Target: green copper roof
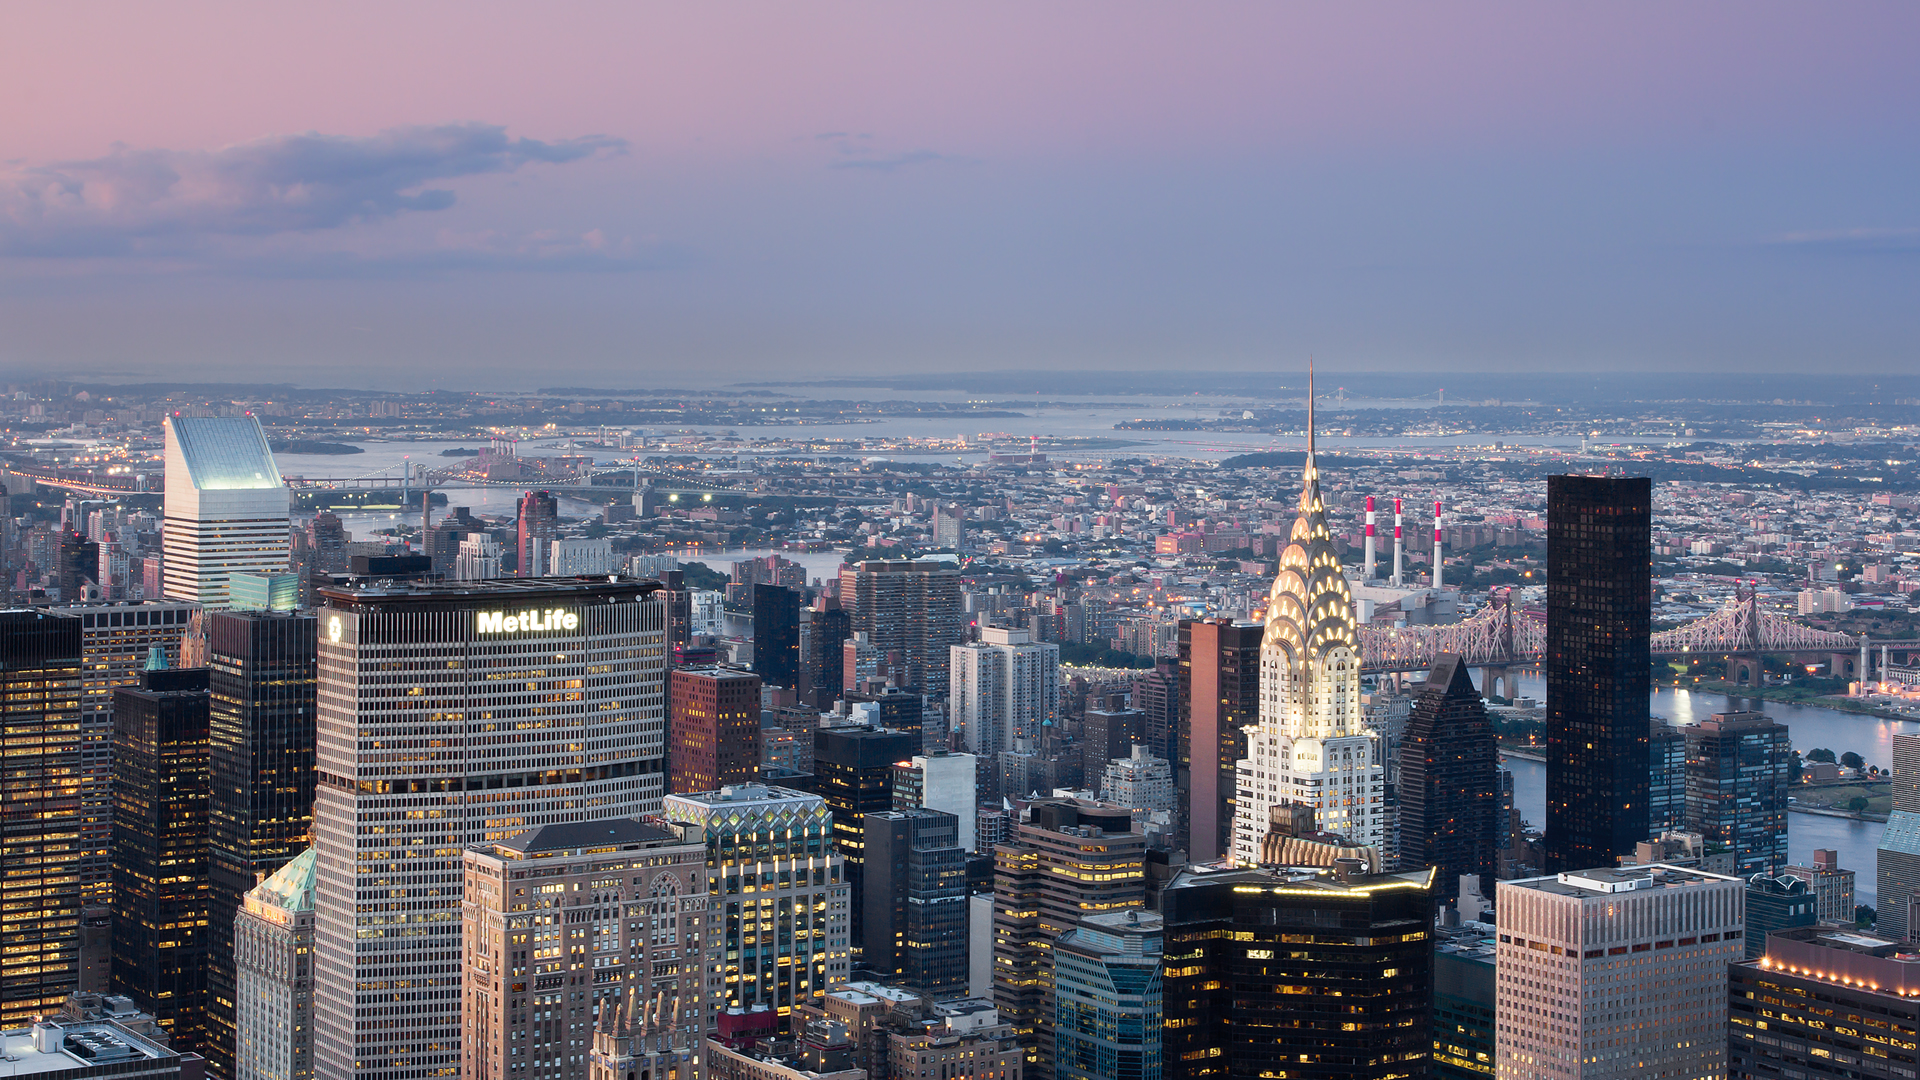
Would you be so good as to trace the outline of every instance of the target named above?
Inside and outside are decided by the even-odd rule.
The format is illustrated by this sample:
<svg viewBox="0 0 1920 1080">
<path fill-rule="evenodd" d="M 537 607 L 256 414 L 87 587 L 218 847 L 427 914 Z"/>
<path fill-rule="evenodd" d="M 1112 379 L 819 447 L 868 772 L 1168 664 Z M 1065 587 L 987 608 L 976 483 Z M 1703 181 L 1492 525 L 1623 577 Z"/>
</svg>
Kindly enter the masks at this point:
<svg viewBox="0 0 1920 1080">
<path fill-rule="evenodd" d="M 315 851 L 310 847 L 263 881 L 248 893 L 249 897 L 274 907 L 289 911 L 311 911 L 314 907 Z"/>
</svg>

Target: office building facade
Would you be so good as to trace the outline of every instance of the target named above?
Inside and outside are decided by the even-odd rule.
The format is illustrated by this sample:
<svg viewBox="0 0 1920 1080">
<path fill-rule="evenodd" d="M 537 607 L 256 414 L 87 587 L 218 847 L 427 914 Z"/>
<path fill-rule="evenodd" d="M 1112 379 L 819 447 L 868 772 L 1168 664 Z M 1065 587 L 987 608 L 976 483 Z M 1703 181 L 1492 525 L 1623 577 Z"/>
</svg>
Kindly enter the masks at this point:
<svg viewBox="0 0 1920 1080">
<path fill-rule="evenodd" d="M 1733 851 L 1737 876 L 1780 875 L 1787 864 L 1788 769 L 1791 754 L 1787 728 L 1756 712 L 1716 714 L 1687 728 L 1686 808 L 1688 830 Z"/>
<path fill-rule="evenodd" d="M 760 753 L 762 682 L 760 676 L 742 670 L 721 668 L 677 668 L 669 673 L 668 716 L 669 791 L 673 793 L 709 791 L 728 785 L 749 783 L 757 779 Z"/>
<path fill-rule="evenodd" d="M 1055 1080 L 1161 1080 L 1163 1004 L 1161 969 L 1164 923 L 1158 913 L 1134 909 L 1089 916 L 1054 941 L 1055 1064 Z"/>
<path fill-rule="evenodd" d="M 1543 661 L 1547 699 L 1547 794 L 1544 860 L 1549 871 L 1611 865 L 1649 835 L 1648 648 L 1651 608 L 1651 480 L 1644 478 L 1555 475 L 1548 478 L 1547 634 Z"/>
<path fill-rule="evenodd" d="M 813 768 L 818 791 L 831 812 L 834 846 L 845 863 L 845 879 L 855 900 L 850 913 L 850 943 L 856 964 L 865 945 L 863 929 L 863 871 L 866 864 L 864 815 L 893 809 L 894 765 L 910 759 L 919 749 L 917 738 L 906 733 L 862 726 L 822 728 L 815 732 Z"/>
<path fill-rule="evenodd" d="M 235 920 L 249 891 L 310 848 L 315 787 L 317 621 L 311 613 L 226 611 L 208 614 L 206 623 L 210 701 L 208 838 L 209 914 L 205 1006 L 207 1033 L 203 1052 L 216 1076 L 233 1075 L 236 1031 L 237 971 L 234 949 Z"/>
<path fill-rule="evenodd" d="M 832 813 L 818 795 L 753 783 L 704 793 L 677 793 L 664 799 L 663 817 L 670 823 L 693 828 L 686 838 L 701 840 L 706 850 L 709 909 L 714 923 L 707 943 L 717 971 L 708 995 L 709 1009 L 744 1009 L 763 1005 L 785 1024 L 798 1004 L 817 1003 L 829 988 L 848 979 L 851 891 L 844 877 L 844 860 L 834 851 Z"/>
<path fill-rule="evenodd" d="M 943 560 L 909 561 L 867 561 L 846 566 L 841 569 L 839 601 L 849 614 L 849 633 L 864 633 L 880 657 L 896 657 L 895 684 L 936 696 L 947 695 L 948 650 L 965 640 L 959 571 L 955 563 Z"/>
<path fill-rule="evenodd" d="M 1741 958 L 1746 884 L 1736 878 L 1656 864 L 1565 872 L 1554 876 L 1499 883 L 1497 893 L 1497 1075 L 1521 1080 L 1726 1076 L 1726 965 Z"/>
<path fill-rule="evenodd" d="M 1682 729 L 1657 718 L 1649 718 L 1649 823 L 1650 835 L 1687 828 L 1687 735 Z"/>
<path fill-rule="evenodd" d="M 1436 867 L 1436 896 L 1442 903 L 1458 897 L 1461 875 L 1477 875 L 1482 896 L 1492 891 L 1501 839 L 1496 828 L 1499 798 L 1495 736 L 1482 699 L 1473 686 L 1463 658 L 1449 653 L 1436 662 L 1410 714 L 1399 745 L 1398 848 L 1400 865 Z"/>
<path fill-rule="evenodd" d="M 950 648 L 949 716 L 964 733 L 967 751 L 984 759 L 1015 748 L 1019 740 L 1038 741 L 1043 730 L 1058 724 L 1060 712 L 1059 647 L 1055 644 L 1034 641 L 1026 630 L 982 626 L 980 641 Z"/>
<path fill-rule="evenodd" d="M 1484 943 L 1464 944 L 1443 943 L 1436 946 L 1434 961 L 1433 1057 L 1431 1074 L 1437 1080 L 1482 1080 L 1495 1075 L 1496 1035 L 1496 946 Z"/>
<path fill-rule="evenodd" d="M 286 863 L 246 893 L 231 928 L 234 981 L 233 1019 L 234 1037 L 230 1070 L 224 1074 L 234 1080 L 311 1080 L 314 1074 L 313 1033 L 314 853 L 310 848 Z"/>
<path fill-rule="evenodd" d="M 41 609 L 0 611 L 0 709 L 7 729 L 7 750 L 0 758 L 0 802 L 7 809 L 0 821 L 0 972 L 0 1028 L 25 1028 L 36 1014 L 56 1010 L 68 994 L 79 989 L 84 867 L 90 851 L 85 819 L 82 717 L 83 643 L 80 621 Z"/>
<path fill-rule="evenodd" d="M 1892 763 L 1892 808 L 1876 852 L 1876 932 L 1882 936 L 1906 940 L 1916 928 L 1908 926 L 1909 901 L 1920 892 L 1920 735 L 1897 733 L 1891 737 Z"/>
<path fill-rule="evenodd" d="M 1163 1070 L 1168 1078 L 1216 1077 L 1241 1080 L 1284 1074 L 1302 1080 L 1336 1080 L 1424 1076 L 1431 1056 L 1432 942 L 1432 871 L 1371 875 L 1350 861 L 1337 870 L 1306 872 L 1255 869 L 1221 870 L 1190 866 L 1177 873 L 1160 895 L 1165 932 Z"/>
<path fill-rule="evenodd" d="M 285 572 L 290 562 L 291 496 L 278 470 L 264 432 L 256 417 L 188 417 L 173 415 L 165 419 L 165 484 L 163 534 L 163 580 L 166 597 L 196 602 L 210 609 L 225 608 L 229 601 L 229 576 L 236 571 Z"/>
<path fill-rule="evenodd" d="M 634 817 L 659 810 L 664 777 L 664 626 L 654 583 L 630 580 L 516 579 L 485 583 L 323 589 L 320 609 L 317 768 L 314 833 L 320 886 L 316 906 L 316 1072 L 390 1080 L 457 1075 L 461 1066 L 460 930 L 461 850 L 547 825 Z M 402 1012 L 393 1007 L 398 992 L 417 995 Z"/>
<path fill-rule="evenodd" d="M 113 989 L 156 1018 L 176 1050 L 198 1052 L 205 1036 L 204 977 L 209 931 L 208 830 L 209 778 L 209 702 L 207 670 L 201 668 L 149 670 L 137 687 L 119 687 L 114 694 L 112 879 Z"/>
<path fill-rule="evenodd" d="M 1247 729 L 1259 720 L 1261 643 L 1264 635 L 1263 624 L 1216 620 L 1183 620 L 1179 623 L 1177 672 L 1168 680 L 1176 684 L 1179 696 L 1178 725 L 1173 737 L 1178 824 L 1193 862 L 1211 862 L 1231 853 L 1238 762 L 1247 756 Z"/>
<path fill-rule="evenodd" d="M 966 850 L 960 844 L 958 818 L 954 814 L 922 808 L 873 812 L 864 815 L 865 857 L 860 896 L 862 947 L 860 967 L 932 999 L 964 995 L 968 981 Z"/>
<path fill-rule="evenodd" d="M 463 1076 L 467 1080 L 588 1080 L 594 1049 L 593 1031 L 616 1010 L 627 1009 L 655 1045 L 626 1046 L 658 1076 L 701 1076 L 707 1019 L 704 997 L 711 930 L 705 844 L 684 840 L 681 831 L 636 820 L 603 820 L 549 825 L 465 851 L 462 913 Z M 663 1053 L 653 1053 L 664 1040 L 672 1046 Z"/>
<path fill-rule="evenodd" d="M 757 583 L 752 586 L 753 636 L 753 669 L 766 684 L 797 690 L 801 687 L 802 656 L 801 647 L 801 611 L 800 594 L 794 590 L 777 584 Z"/>
<path fill-rule="evenodd" d="M 1748 878 L 1745 902 L 1744 959 L 1757 959 L 1765 953 L 1767 935 L 1784 929 L 1813 926 L 1817 923 L 1816 901 L 1808 882 L 1796 877 L 1755 874 Z"/>
<path fill-rule="evenodd" d="M 1920 966 L 1900 956 L 1909 946 L 1878 936 L 1816 927 L 1784 931 L 1768 937 L 1764 956 L 1732 964 L 1728 970 L 1727 1075 L 1746 1080 L 1909 1080 L 1920 1066 Z"/>
<path fill-rule="evenodd" d="M 1810 865 L 1790 865 L 1785 869 L 1786 874 L 1807 881 L 1815 898 L 1817 921 L 1851 925 L 1855 920 L 1855 871 L 1838 866 L 1838 852 L 1833 849 L 1815 849 Z"/>
</svg>

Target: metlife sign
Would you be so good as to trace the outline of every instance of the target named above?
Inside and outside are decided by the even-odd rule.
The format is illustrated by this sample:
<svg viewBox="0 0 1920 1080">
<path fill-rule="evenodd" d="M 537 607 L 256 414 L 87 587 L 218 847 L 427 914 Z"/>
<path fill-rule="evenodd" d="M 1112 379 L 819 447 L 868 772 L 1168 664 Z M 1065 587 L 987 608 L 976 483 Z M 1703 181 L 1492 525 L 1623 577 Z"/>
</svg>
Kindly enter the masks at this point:
<svg viewBox="0 0 1920 1080">
<path fill-rule="evenodd" d="M 476 631 L 482 634 L 499 634 L 571 631 L 578 629 L 580 620 L 578 614 L 564 609 L 534 610 L 511 614 L 500 611 L 476 613 Z"/>
</svg>

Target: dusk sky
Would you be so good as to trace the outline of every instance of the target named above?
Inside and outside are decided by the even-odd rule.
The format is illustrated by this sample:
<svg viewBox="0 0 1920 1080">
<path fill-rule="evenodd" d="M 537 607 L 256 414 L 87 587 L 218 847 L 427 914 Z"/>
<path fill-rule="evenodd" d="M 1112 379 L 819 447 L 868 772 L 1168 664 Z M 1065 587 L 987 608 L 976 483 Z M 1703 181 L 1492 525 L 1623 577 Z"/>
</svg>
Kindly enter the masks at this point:
<svg viewBox="0 0 1920 1080">
<path fill-rule="evenodd" d="M 9 377 L 280 381 L 342 387 L 700 386 L 910 370 L 1296 370 L 1307 353 L 1347 370 L 1916 372 L 1920 359 L 1920 5 L 1891 4 L 728 3 L 35 4 L 17 0 L 0 35 L 0 369 Z"/>
</svg>

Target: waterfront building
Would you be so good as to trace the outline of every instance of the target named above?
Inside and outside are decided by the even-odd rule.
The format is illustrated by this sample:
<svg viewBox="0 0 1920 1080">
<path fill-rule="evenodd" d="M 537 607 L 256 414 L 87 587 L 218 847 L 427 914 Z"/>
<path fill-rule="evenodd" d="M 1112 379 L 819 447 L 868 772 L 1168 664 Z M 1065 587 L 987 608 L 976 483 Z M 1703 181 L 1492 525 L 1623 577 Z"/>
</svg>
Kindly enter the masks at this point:
<svg viewBox="0 0 1920 1080">
<path fill-rule="evenodd" d="M 1800 878 L 1808 882 L 1815 899 L 1816 917 L 1818 921 L 1851 925 L 1855 920 L 1855 871 L 1838 867 L 1838 851 L 1831 849 L 1815 849 L 1811 865 L 1789 865 L 1785 871 L 1786 875 Z"/>
<path fill-rule="evenodd" d="M 1169 1080 L 1249 1080 L 1280 1075 L 1307 1080 L 1383 1080 L 1426 1075 L 1432 1051 L 1433 935 L 1433 871 L 1372 875 L 1351 860 L 1331 870 L 1217 869 L 1191 865 L 1176 874 L 1160 895 L 1165 934 L 1163 1069 Z"/>
<path fill-rule="evenodd" d="M 932 809 L 916 808 L 864 813 L 864 868 L 860 898 L 863 945 L 859 966 L 889 982 L 897 982 L 933 999 L 965 994 L 968 978 L 967 849 L 960 846 L 957 815 Z"/>
<path fill-rule="evenodd" d="M 1720 713 L 1687 728 L 1687 830 L 1701 834 L 1709 843 L 1726 846 L 1734 855 L 1737 876 L 1778 875 L 1787 863 L 1787 809 L 1790 748 L 1787 729 L 1758 712 Z"/>
<path fill-rule="evenodd" d="M 1910 946 L 1884 937 L 1833 928 L 1811 927 L 1784 930 L 1767 937 L 1763 957 L 1733 963 L 1728 970 L 1727 1074 L 1745 1080 L 1909 1080 L 1920 1066 L 1920 967 L 1905 956 Z"/>
<path fill-rule="evenodd" d="M 722 786 L 748 783 L 757 779 L 760 751 L 762 680 L 758 675 L 740 669 L 710 668 L 675 668 L 669 675 L 669 791 L 674 793 L 718 790 Z"/>
<path fill-rule="evenodd" d="M 1161 969 L 1164 923 L 1158 913 L 1131 909 L 1088 916 L 1054 941 L 1055 1080 L 1161 1080 L 1163 1004 Z"/>
<path fill-rule="evenodd" d="M 1247 756 L 1247 731 L 1259 718 L 1262 624 L 1220 619 L 1182 620 L 1178 626 L 1177 669 L 1170 679 L 1178 688 L 1178 723 L 1174 738 L 1174 763 L 1180 835 L 1184 836 L 1193 862 L 1211 862 L 1227 857 L 1233 849 L 1237 764 Z"/>
<path fill-rule="evenodd" d="M 672 824 L 695 827 L 686 837 L 705 844 L 710 909 L 714 918 L 708 946 L 717 966 L 708 997 L 709 1007 L 725 1009 L 765 1006 L 785 1024 L 796 1005 L 819 1000 L 829 987 L 845 982 L 848 976 L 851 892 L 844 875 L 844 861 L 834 849 L 832 814 L 820 796 L 756 783 L 700 793 L 676 793 L 665 798 L 663 816 Z"/>
<path fill-rule="evenodd" d="M 657 1077 L 701 1075 L 708 1020 L 704 999 L 712 925 L 705 844 L 685 831 L 629 818 L 546 825 L 465 851 L 461 911 L 463 1027 L 461 1076 L 467 1080 L 588 1080 L 596 1059 L 619 1057 Z M 602 1028 L 614 1045 L 602 1046 Z"/>
<path fill-rule="evenodd" d="M 210 613 L 206 620 L 209 690 L 208 913 L 205 1006 L 207 1033 L 203 1052 L 214 1075 L 231 1077 L 235 1071 L 237 970 L 234 949 L 235 920 L 247 893 L 310 848 L 315 781 L 317 622 L 312 613 L 232 611 Z M 310 928 L 311 906 L 304 917 Z"/>
<path fill-rule="evenodd" d="M 1398 846 L 1400 865 L 1436 867 L 1436 898 L 1443 903 L 1457 898 L 1462 875 L 1478 876 L 1481 896 L 1492 890 L 1501 838 L 1496 831 L 1498 804 L 1497 750 L 1493 729 L 1480 694 L 1474 689 L 1464 660 L 1455 653 L 1439 657 L 1411 711 L 1399 745 Z"/>
<path fill-rule="evenodd" d="M 230 928 L 234 988 L 233 1009 L 234 1039 L 229 1076 L 233 1080 L 310 1080 L 313 1076 L 313 1031 L 314 851 L 308 848 L 247 892 Z"/>
<path fill-rule="evenodd" d="M 1741 955 L 1746 884 L 1736 878 L 1658 865 L 1560 872 L 1557 876 L 1498 883 L 1497 892 L 1497 1075 L 1515 1080 L 1606 1080 L 1610 1078 L 1726 1076 L 1726 966 Z"/>
<path fill-rule="evenodd" d="M 1029 804 L 1030 819 L 1014 826 L 1011 837 L 995 847 L 993 978 L 994 1005 L 1029 1050 L 1029 1067 L 1055 1060 L 1053 1040 L 1053 945 L 1058 936 L 1088 916 L 1145 906 L 1146 837 L 1132 830 L 1128 810 L 1101 811 L 1063 799 L 1043 799 Z"/>
<path fill-rule="evenodd" d="M 290 562 L 291 499 L 258 419 L 252 415 L 228 417 L 188 417 L 170 414 L 165 420 L 165 480 L 162 566 L 165 596 L 217 609 L 229 606 L 229 576 L 236 571 L 286 572 Z"/>
<path fill-rule="evenodd" d="M 1547 797 L 1543 860 L 1550 871 L 1609 865 L 1650 835 L 1647 703 L 1649 688 L 1651 482 L 1649 478 L 1557 475 L 1548 477 L 1547 558 L 1547 633 L 1543 663 L 1547 689 Z"/>
<path fill-rule="evenodd" d="M 1296 803 L 1313 807 L 1320 827 L 1376 849 L 1385 843 L 1385 775 L 1378 740 L 1363 722 L 1360 683 L 1361 654 L 1352 596 L 1327 522 L 1314 451 L 1310 387 L 1307 452 L 1297 514 L 1268 596 L 1260 655 L 1259 721 L 1247 734 L 1247 755 L 1237 763 L 1231 859 L 1241 866 L 1257 865 L 1273 804 Z"/>
<path fill-rule="evenodd" d="M 319 888 L 316 905 L 316 1073 L 379 1080 L 456 1075 L 461 1067 L 461 851 L 470 845 L 495 842 L 544 825 L 628 818 L 659 811 L 663 785 L 665 660 L 663 613 L 651 582 L 537 578 L 439 585 L 418 583 L 321 589 L 315 842 Z M 412 994 L 402 1023 L 391 1023 L 397 993 Z"/>
<path fill-rule="evenodd" d="M 839 600 L 849 613 L 849 633 L 863 633 L 880 658 L 898 656 L 895 684 L 936 696 L 947 695 L 948 650 L 965 640 L 959 569 L 955 563 L 941 559 L 922 560 L 866 561 L 841 567 Z M 846 689 L 859 688 L 848 682 Z"/>
<path fill-rule="evenodd" d="M 208 832 L 209 778 L 209 701 L 207 669 L 159 669 L 145 672 L 138 687 L 119 687 L 114 694 L 112 877 L 113 945 L 112 988 L 155 1017 L 176 1050 L 198 1052 L 205 1038 L 204 976 L 209 934 Z"/>
<path fill-rule="evenodd" d="M 41 609 L 0 610 L 0 713 L 6 725 L 7 745 L 0 777 L 0 802 L 7 810 L 0 822 L 0 974 L 0 1029 L 25 1029 L 36 1015 L 56 1010 L 69 993 L 80 989 L 84 865 L 90 852 L 105 853 L 104 837 L 96 850 L 87 834 L 82 724 L 83 644 L 81 621 Z"/>
</svg>

